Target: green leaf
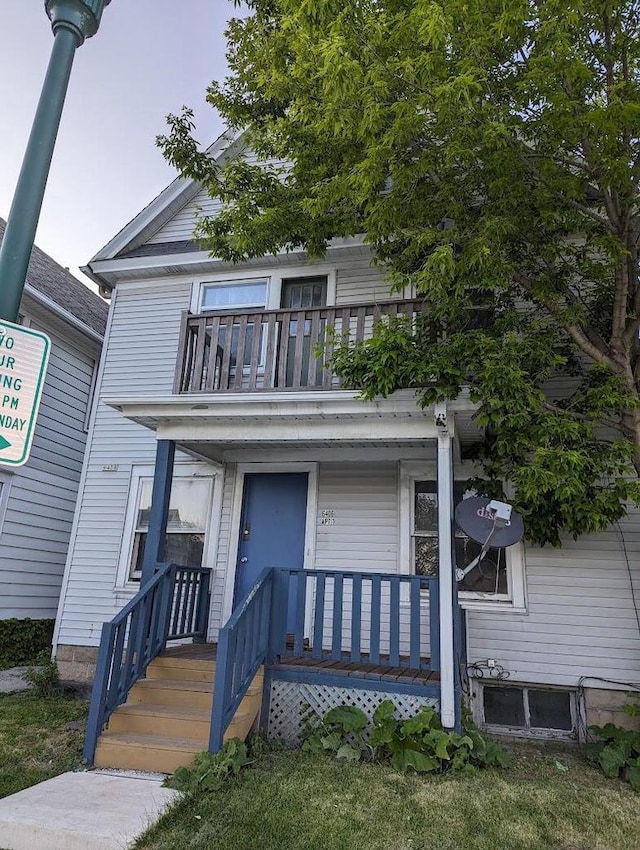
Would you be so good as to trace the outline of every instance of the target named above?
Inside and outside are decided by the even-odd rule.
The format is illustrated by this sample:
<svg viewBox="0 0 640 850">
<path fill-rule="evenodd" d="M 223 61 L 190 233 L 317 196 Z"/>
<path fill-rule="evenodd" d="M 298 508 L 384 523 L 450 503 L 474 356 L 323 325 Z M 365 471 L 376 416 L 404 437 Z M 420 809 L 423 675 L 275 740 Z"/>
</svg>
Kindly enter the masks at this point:
<svg viewBox="0 0 640 850">
<path fill-rule="evenodd" d="M 341 733 L 337 731 L 334 731 L 321 737 L 321 741 L 322 745 L 325 750 L 331 750 L 337 752 L 341 745 L 342 739 Z"/>
<path fill-rule="evenodd" d="M 440 766 L 438 760 L 433 757 L 412 749 L 404 749 L 394 753 L 392 761 L 394 768 L 403 772 L 412 769 L 418 772 L 433 772 L 438 770 Z"/>
<path fill-rule="evenodd" d="M 362 754 L 361 750 L 348 744 L 343 744 L 338 750 L 336 756 L 339 759 L 343 759 L 351 761 L 357 761 L 361 759 Z"/>
<path fill-rule="evenodd" d="M 361 731 L 365 729 L 369 721 L 366 714 L 360 709 L 354 706 L 342 705 L 332 709 L 324 716 L 323 720 L 326 725 L 336 724 L 342 727 L 345 732 L 354 731 Z"/>
<path fill-rule="evenodd" d="M 607 777 L 612 778 L 618 777 L 620 770 L 625 764 L 627 756 L 618 745 L 610 744 L 603 749 L 599 757 L 599 763 L 603 771 Z"/>
<path fill-rule="evenodd" d="M 402 735 L 407 737 L 425 732 L 434 729 L 441 729 L 441 722 L 435 710 L 429 707 L 425 707 L 418 712 L 415 716 L 402 722 L 400 727 Z"/>
<path fill-rule="evenodd" d="M 640 758 L 635 764 L 629 767 L 627 775 L 629 783 L 634 790 L 640 792 Z"/>
<path fill-rule="evenodd" d="M 435 747 L 435 754 L 436 758 L 446 761 L 450 759 L 448 747 L 451 742 L 450 734 L 443 731 L 433 730 L 428 737 L 429 742 Z"/>
<path fill-rule="evenodd" d="M 395 705 L 393 701 L 389 699 L 380 702 L 373 715 L 373 724 L 380 724 L 386 721 L 394 718 L 395 710 Z"/>
</svg>

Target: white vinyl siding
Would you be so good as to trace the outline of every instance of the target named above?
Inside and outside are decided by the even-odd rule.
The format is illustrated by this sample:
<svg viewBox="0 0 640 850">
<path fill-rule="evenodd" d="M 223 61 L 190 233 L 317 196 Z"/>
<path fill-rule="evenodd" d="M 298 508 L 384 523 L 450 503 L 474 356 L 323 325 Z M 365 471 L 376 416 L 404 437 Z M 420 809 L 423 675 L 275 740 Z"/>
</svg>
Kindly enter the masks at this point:
<svg viewBox="0 0 640 850">
<path fill-rule="evenodd" d="M 91 388 L 96 345 L 89 343 L 87 352 L 82 351 L 42 321 L 31 319 L 31 326 L 48 333 L 53 343 L 30 457 L 27 463 L 3 477 L 9 491 L 0 537 L 0 618 L 53 618 L 56 612 L 71 530 L 86 440 L 84 425 Z"/>
<path fill-rule="evenodd" d="M 597 677 L 628 682 L 640 682 L 640 631 L 633 603 L 628 570 L 618 529 L 614 528 L 600 534 L 586 536 L 577 541 L 566 540 L 561 549 L 527 547 L 528 616 L 520 616 L 501 612 L 500 616 L 471 612 L 467 614 L 469 657 L 470 662 L 493 658 L 510 673 L 509 682 L 542 683 L 563 686 L 576 686 L 582 677 Z M 635 589 L 636 602 L 640 605 L 640 513 L 636 511 L 621 523 Z M 586 681 L 587 686 L 600 687 L 607 685 Z"/>
<path fill-rule="evenodd" d="M 393 574 L 398 572 L 399 542 L 399 527 L 398 464 L 389 462 L 363 464 L 321 464 L 319 472 L 318 497 L 318 521 L 316 537 L 316 568 Z M 390 604 L 388 584 L 382 584 L 380 631 L 380 649 L 384 653 L 389 651 L 389 630 Z M 368 651 L 371 618 L 369 585 L 365 580 L 362 593 L 362 625 L 361 638 L 363 651 Z M 401 593 L 400 632 L 400 651 L 407 654 L 409 650 L 408 594 L 404 589 Z M 344 585 L 343 648 L 350 648 L 351 606 L 351 594 L 350 583 Z M 325 593 L 324 647 L 328 648 L 331 643 L 331 616 L 333 596 L 331 581 L 328 581 Z M 428 654 L 429 642 L 428 598 L 424 596 L 422 605 L 421 626 L 421 649 L 423 654 Z M 334 524 L 321 524 L 324 512 L 328 512 Z"/>
<path fill-rule="evenodd" d="M 380 269 L 371 265 L 368 256 L 363 255 L 358 263 L 338 265 L 336 294 L 336 305 L 345 305 L 363 303 L 372 303 L 394 299 L 399 299 L 403 297 L 400 293 L 390 293 L 390 285 Z"/>
<path fill-rule="evenodd" d="M 207 215 L 212 215 L 218 212 L 222 206 L 220 200 L 210 198 L 206 191 L 201 190 L 193 200 L 188 203 L 168 222 L 164 225 L 148 240 L 146 244 L 157 244 L 171 242 L 187 241 L 192 240 L 196 217 L 198 214 Z"/>
<path fill-rule="evenodd" d="M 225 469 L 223 496 L 218 529 L 218 549 L 211 578 L 211 593 L 212 599 L 210 612 L 208 640 L 217 641 L 219 630 L 223 624 L 223 612 L 225 584 L 227 580 L 233 581 L 235 576 L 235 565 L 229 568 L 229 573 L 227 577 L 229 552 L 231 545 L 231 522 L 233 506 L 234 492 L 236 484 L 236 464 L 228 464 Z M 214 516 L 213 521 L 217 521 Z"/>
<path fill-rule="evenodd" d="M 132 591 L 115 591 L 116 571 L 120 555 L 133 464 L 153 464 L 155 459 L 155 433 L 135 423 L 98 401 L 87 461 L 87 472 L 81 499 L 75 538 L 69 553 L 65 595 L 60 608 L 58 643 L 77 645 L 98 645 L 102 622 L 113 617 L 130 596 Z M 186 282 L 178 285 L 166 283 L 119 288 L 116 295 L 109 344 L 105 353 L 101 385 L 97 388 L 98 398 L 126 395 L 172 395 L 181 313 L 189 304 L 191 285 Z M 177 453 L 177 461 L 184 461 L 186 456 Z M 111 471 L 103 471 L 103 467 L 116 467 Z"/>
<path fill-rule="evenodd" d="M 396 463 L 373 463 L 365 465 L 322 463 L 319 469 L 318 496 L 318 512 L 320 518 L 323 510 L 334 511 L 334 525 L 322 525 L 318 522 L 316 541 L 316 568 L 345 569 L 374 572 L 397 572 L 398 548 L 398 520 L 397 467 Z"/>
</svg>

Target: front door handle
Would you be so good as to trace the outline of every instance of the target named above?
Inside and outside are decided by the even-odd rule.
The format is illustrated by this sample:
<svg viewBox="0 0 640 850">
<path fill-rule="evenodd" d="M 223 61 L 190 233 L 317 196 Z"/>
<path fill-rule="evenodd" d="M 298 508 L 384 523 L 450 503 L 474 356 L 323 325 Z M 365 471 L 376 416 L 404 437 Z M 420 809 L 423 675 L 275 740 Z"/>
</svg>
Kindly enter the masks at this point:
<svg viewBox="0 0 640 850">
<path fill-rule="evenodd" d="M 245 556 L 244 556 L 240 558 L 240 562 L 242 563 L 246 563 L 248 560 L 249 559 Z"/>
</svg>

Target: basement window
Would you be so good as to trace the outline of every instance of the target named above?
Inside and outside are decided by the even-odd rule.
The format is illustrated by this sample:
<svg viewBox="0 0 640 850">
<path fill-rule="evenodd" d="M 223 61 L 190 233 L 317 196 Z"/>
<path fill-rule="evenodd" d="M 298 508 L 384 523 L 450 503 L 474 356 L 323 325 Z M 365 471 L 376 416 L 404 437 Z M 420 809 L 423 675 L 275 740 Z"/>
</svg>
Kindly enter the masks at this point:
<svg viewBox="0 0 640 850">
<path fill-rule="evenodd" d="M 570 691 L 521 686 L 483 686 L 482 691 L 482 716 L 484 725 L 503 732 L 559 737 L 569 737 L 575 734 L 575 695 Z"/>
</svg>

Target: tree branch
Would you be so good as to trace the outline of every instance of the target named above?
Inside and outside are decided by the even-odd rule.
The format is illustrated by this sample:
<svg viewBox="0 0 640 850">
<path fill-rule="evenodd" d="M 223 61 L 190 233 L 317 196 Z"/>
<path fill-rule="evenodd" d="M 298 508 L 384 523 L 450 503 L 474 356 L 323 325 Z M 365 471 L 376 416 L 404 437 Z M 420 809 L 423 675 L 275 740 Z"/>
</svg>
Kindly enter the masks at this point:
<svg viewBox="0 0 640 850">
<path fill-rule="evenodd" d="M 543 299 L 538 296 L 537 300 L 540 300 L 543 305 L 559 322 L 580 349 L 594 361 L 608 365 L 618 375 L 621 371 L 621 367 L 603 350 L 588 338 L 584 330 L 577 325 L 565 322 L 560 315 L 561 310 L 548 299 Z M 529 292 L 533 293 L 534 287 L 533 283 L 524 273 L 514 272 L 514 280 Z"/>
</svg>

